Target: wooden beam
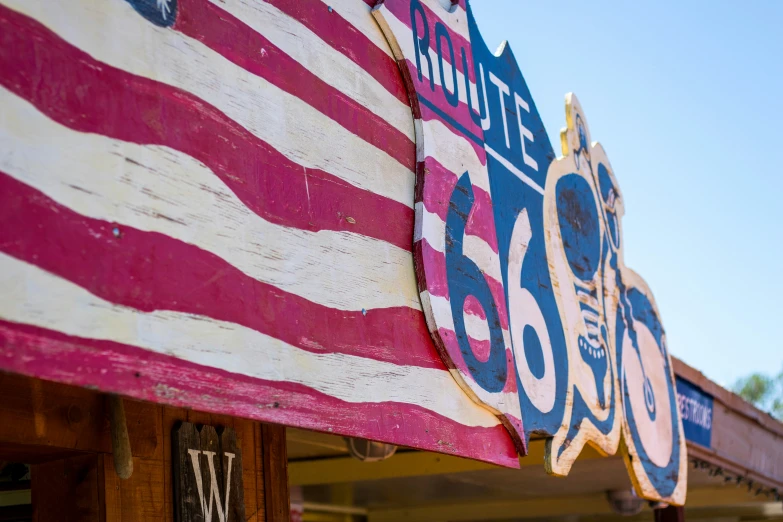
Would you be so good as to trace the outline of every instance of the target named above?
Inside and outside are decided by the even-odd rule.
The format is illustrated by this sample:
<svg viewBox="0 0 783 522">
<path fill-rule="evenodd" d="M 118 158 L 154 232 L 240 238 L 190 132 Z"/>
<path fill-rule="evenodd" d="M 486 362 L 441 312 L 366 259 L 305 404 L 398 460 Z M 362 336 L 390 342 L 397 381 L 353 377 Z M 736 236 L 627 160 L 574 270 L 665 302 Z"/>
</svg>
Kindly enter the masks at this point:
<svg viewBox="0 0 783 522">
<path fill-rule="evenodd" d="M 541 498 L 522 500 L 494 501 L 481 501 L 466 503 L 444 503 L 422 506 L 381 510 L 371 510 L 368 515 L 368 522 L 427 522 L 435 520 L 447 520 L 451 522 L 483 520 L 505 520 L 517 518 L 561 516 L 575 514 L 612 514 L 611 509 L 604 495 L 582 495 L 578 496 Z"/>
<path fill-rule="evenodd" d="M 698 371 L 673 357 L 674 370 L 676 374 L 701 388 L 714 397 L 711 449 L 692 443 L 688 443 L 688 456 L 704 460 L 718 467 L 730 470 L 768 488 L 783 490 L 783 459 L 769 458 L 783 442 L 783 423 L 745 401 L 737 395 L 715 384 Z"/>
<path fill-rule="evenodd" d="M 288 443 L 294 443 L 326 449 L 332 452 L 337 452 L 346 454 L 348 451 L 344 438 L 339 436 L 307 430 L 288 427 L 286 430 L 286 439 Z"/>
<path fill-rule="evenodd" d="M 383 479 L 446 474 L 493 469 L 499 469 L 495 465 L 448 455 L 417 451 L 399 452 L 388 460 L 370 463 L 362 462 L 352 457 L 341 457 L 298 461 L 289 463 L 290 484 L 302 486 L 308 485 L 327 484 Z M 533 440 L 528 445 L 528 456 L 519 459 L 520 467 L 534 465 L 543 466 L 545 440 Z M 601 458 L 600 454 L 590 447 L 585 447 L 578 460 Z"/>
<path fill-rule="evenodd" d="M 440 503 L 428 505 L 377 510 L 370 510 L 368 518 L 369 522 L 428 522 L 434 520 L 448 520 L 452 522 L 482 520 L 505 520 L 517 518 L 546 517 L 573 515 L 613 515 L 612 511 L 604 493 L 598 493 L 585 495 L 498 501 L 481 501 L 457 503 Z M 702 488 L 689 491 L 686 503 L 687 508 L 714 507 L 727 506 L 769 501 L 766 497 L 754 496 L 741 488 L 725 487 L 723 488 Z M 647 519 L 651 518 L 648 510 Z"/>
<path fill-rule="evenodd" d="M 721 487 L 713 487 L 692 489 L 688 491 L 685 508 L 715 507 L 736 505 L 753 503 L 772 502 L 772 499 L 764 495 L 756 495 L 752 492 L 749 492 L 746 487 L 725 486 Z"/>
<path fill-rule="evenodd" d="M 15 446 L 25 452 L 35 452 L 27 462 L 42 462 L 66 457 L 71 451 L 111 453 L 112 449 L 108 407 L 104 396 L 91 390 L 10 374 L 1 374 L 0 379 L 0 397 L 4 397 L 0 404 L 0 459 L 19 461 L 16 453 L 8 454 L 3 449 Z M 134 457 L 151 458 L 162 458 L 162 445 L 159 440 L 160 428 L 160 406 L 137 401 L 124 400 L 124 407 L 130 439 L 129 443 Z"/>
</svg>

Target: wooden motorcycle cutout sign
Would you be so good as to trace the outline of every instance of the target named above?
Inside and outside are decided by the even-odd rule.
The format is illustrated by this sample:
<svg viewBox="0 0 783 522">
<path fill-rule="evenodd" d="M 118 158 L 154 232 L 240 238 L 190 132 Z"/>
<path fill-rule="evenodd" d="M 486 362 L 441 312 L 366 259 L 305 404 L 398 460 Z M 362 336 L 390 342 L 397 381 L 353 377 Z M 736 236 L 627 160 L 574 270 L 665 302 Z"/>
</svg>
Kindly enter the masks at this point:
<svg viewBox="0 0 783 522">
<path fill-rule="evenodd" d="M 431 334 L 454 378 L 472 399 L 494 413 L 508 430 L 522 455 L 532 434 L 548 436 L 545 468 L 554 475 L 566 475 L 586 443 L 609 456 L 621 448 L 638 495 L 678 505 L 684 503 L 687 475 L 685 442 L 676 401 L 674 376 L 660 317 L 652 295 L 642 278 L 624 266 L 620 218 L 624 210 L 621 193 L 604 149 L 591 141 L 587 121 L 575 95 L 566 96 L 566 126 L 561 135 L 563 158 L 556 159 L 536 107 L 511 50 L 504 44 L 495 55 L 485 46 L 467 3 L 432 0 L 384 0 L 373 11 L 389 43 L 407 84 L 415 120 L 417 154 L 415 260 L 421 299 Z"/>
</svg>

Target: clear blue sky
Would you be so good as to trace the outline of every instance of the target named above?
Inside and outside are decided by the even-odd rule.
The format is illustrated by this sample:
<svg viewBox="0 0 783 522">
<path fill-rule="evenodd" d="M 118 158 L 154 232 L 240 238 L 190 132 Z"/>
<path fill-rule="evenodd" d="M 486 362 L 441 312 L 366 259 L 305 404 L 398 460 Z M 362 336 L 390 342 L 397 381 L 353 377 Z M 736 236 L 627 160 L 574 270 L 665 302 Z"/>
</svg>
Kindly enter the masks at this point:
<svg viewBox="0 0 783 522">
<path fill-rule="evenodd" d="M 737 1 L 576 2 L 504 0 L 471 0 L 478 24 L 491 50 L 506 38 L 517 58 L 554 146 L 559 152 L 558 132 L 564 124 L 564 93 L 576 92 L 586 113 L 593 139 L 605 146 L 625 199 L 624 237 L 626 264 L 644 276 L 656 296 L 672 353 L 724 386 L 751 372 L 778 373 L 783 367 L 783 169 L 783 2 L 772 0 L 747 2 Z"/>
</svg>

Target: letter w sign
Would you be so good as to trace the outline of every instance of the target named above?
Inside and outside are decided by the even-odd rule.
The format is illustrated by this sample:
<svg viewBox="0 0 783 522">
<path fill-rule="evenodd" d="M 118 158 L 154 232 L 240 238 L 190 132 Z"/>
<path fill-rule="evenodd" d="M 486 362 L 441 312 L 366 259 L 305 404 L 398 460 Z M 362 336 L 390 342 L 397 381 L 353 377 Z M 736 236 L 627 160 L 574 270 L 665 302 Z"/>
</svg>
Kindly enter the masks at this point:
<svg viewBox="0 0 783 522">
<path fill-rule="evenodd" d="M 234 430 L 230 428 L 218 430 L 211 426 L 197 426 L 190 423 L 182 423 L 174 428 L 172 435 L 173 482 L 175 522 L 244 522 L 245 517 L 243 493 L 241 451 Z"/>
</svg>

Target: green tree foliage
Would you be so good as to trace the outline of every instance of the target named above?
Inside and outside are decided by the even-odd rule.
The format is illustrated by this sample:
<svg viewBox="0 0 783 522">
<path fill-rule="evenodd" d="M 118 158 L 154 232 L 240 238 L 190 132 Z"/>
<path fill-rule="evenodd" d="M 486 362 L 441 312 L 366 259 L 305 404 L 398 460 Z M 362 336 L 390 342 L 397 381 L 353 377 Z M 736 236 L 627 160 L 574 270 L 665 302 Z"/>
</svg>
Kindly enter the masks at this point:
<svg viewBox="0 0 783 522">
<path fill-rule="evenodd" d="M 782 421 L 783 421 L 783 371 L 774 377 L 769 376 L 759 373 L 755 373 L 740 379 L 732 386 L 733 391 L 749 402 L 761 409 L 767 411 L 773 416 Z"/>
</svg>

